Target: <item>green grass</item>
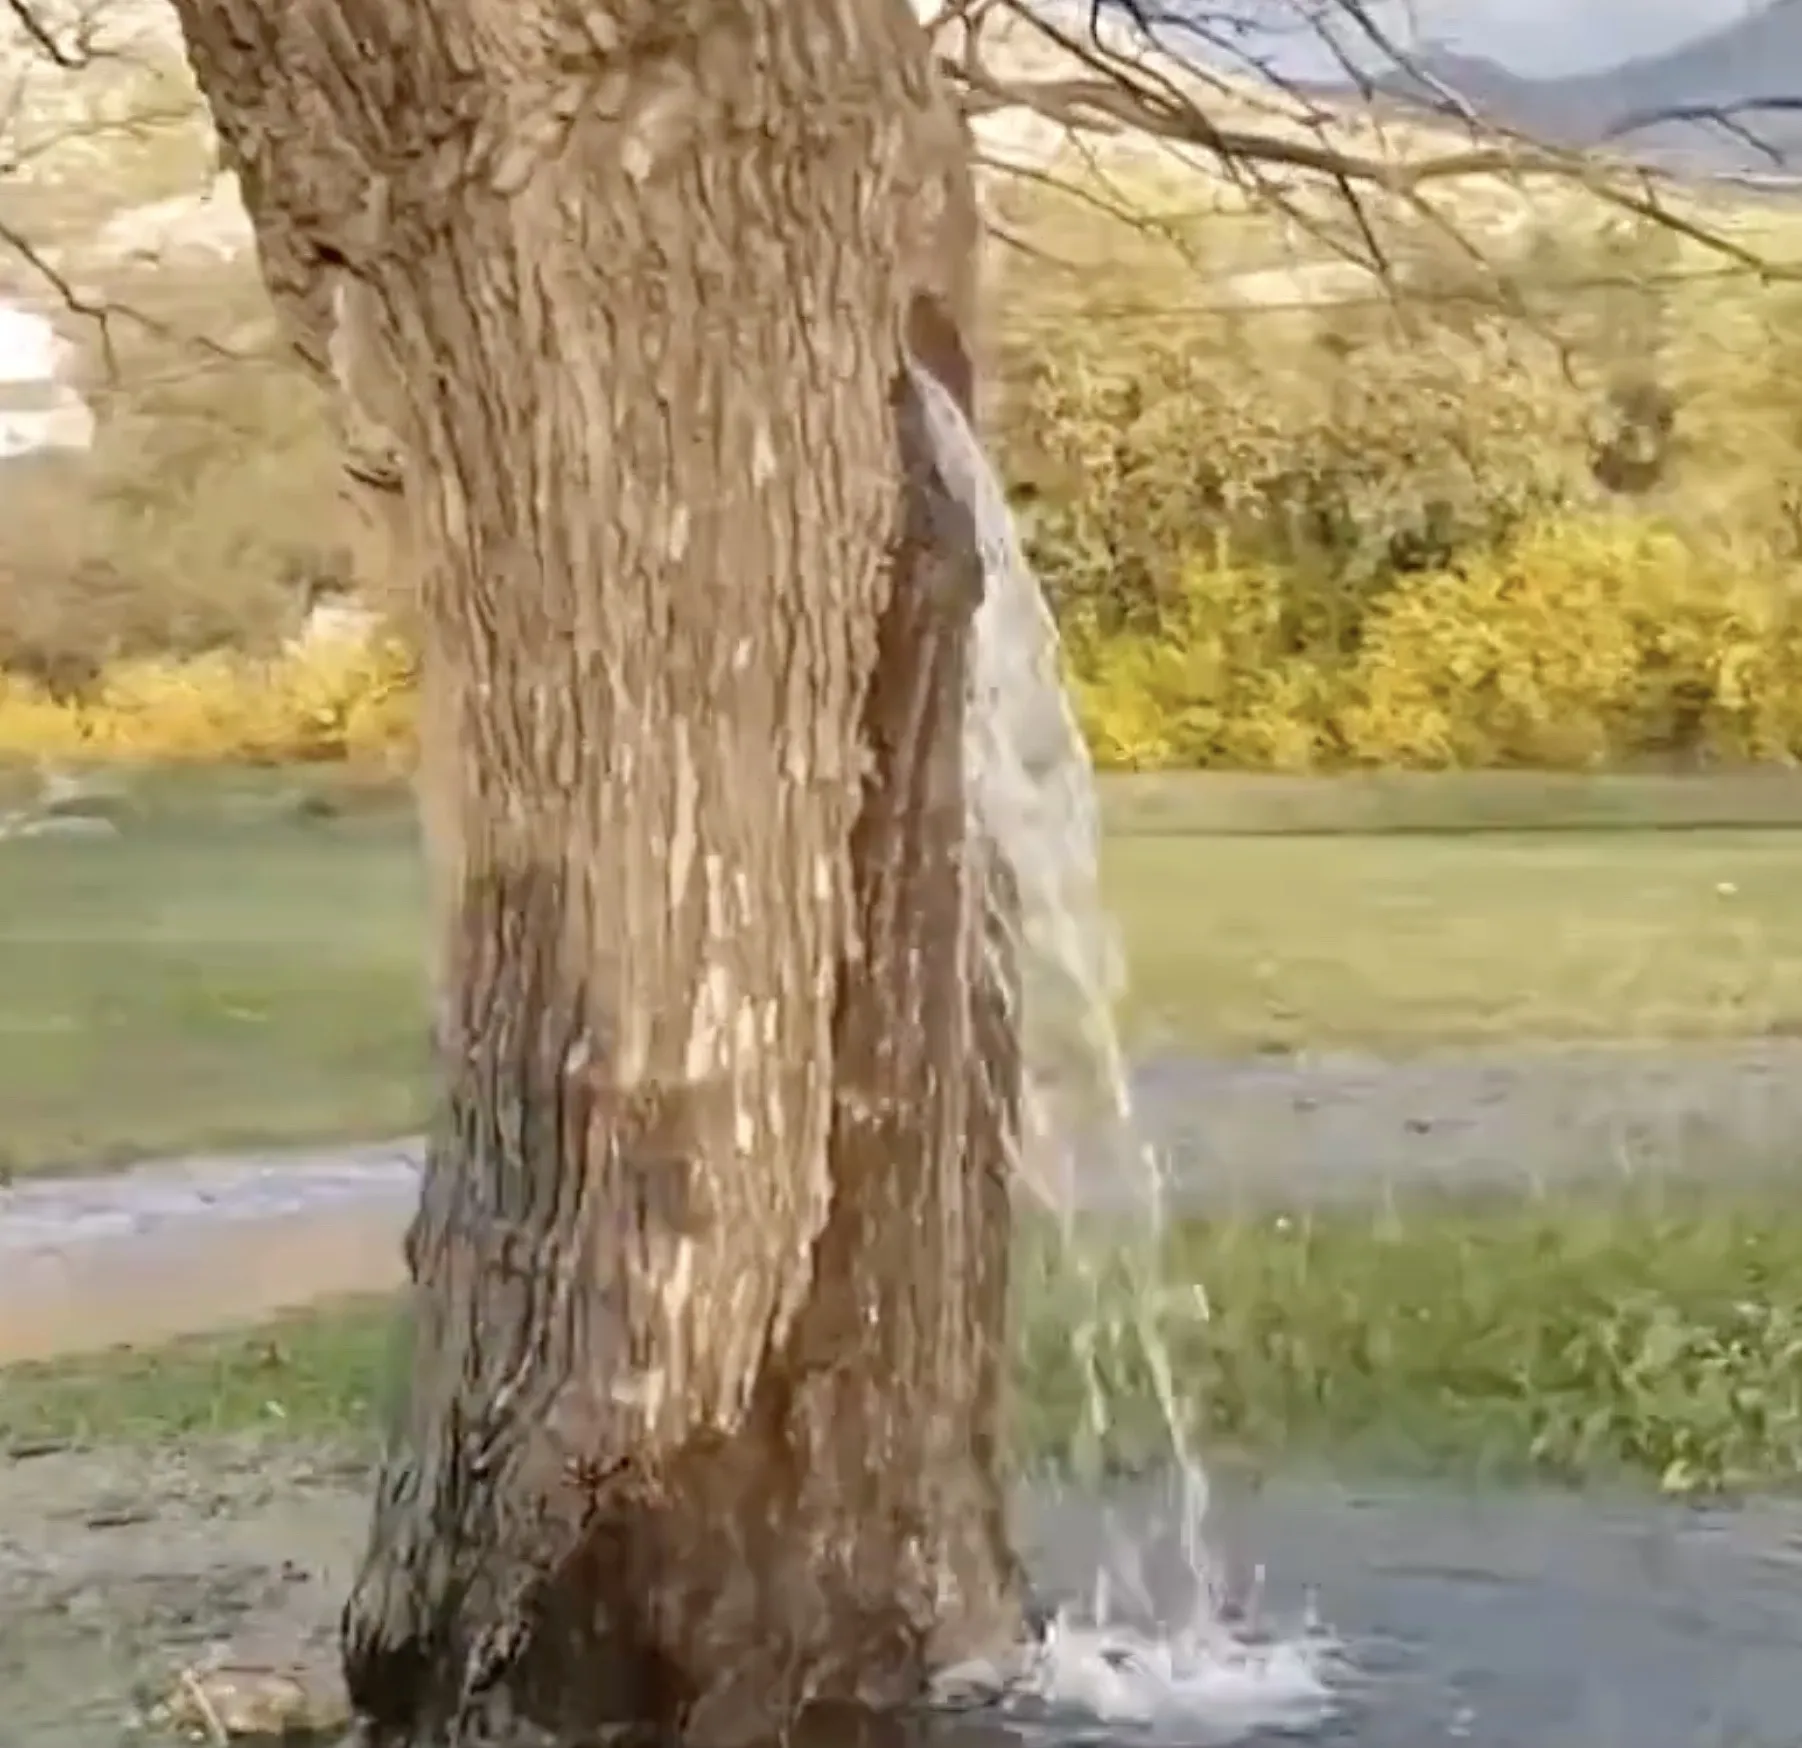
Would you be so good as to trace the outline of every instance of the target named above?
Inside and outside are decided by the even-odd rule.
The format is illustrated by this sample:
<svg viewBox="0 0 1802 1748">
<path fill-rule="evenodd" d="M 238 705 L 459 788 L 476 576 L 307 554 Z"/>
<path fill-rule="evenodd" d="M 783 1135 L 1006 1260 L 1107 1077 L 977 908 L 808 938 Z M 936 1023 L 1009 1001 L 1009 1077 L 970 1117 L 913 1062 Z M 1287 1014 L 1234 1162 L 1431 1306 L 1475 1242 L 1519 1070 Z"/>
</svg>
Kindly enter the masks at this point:
<svg viewBox="0 0 1802 1748">
<path fill-rule="evenodd" d="M 1212 1314 L 1205 1322 L 1176 1294 L 1163 1322 L 1182 1399 L 1208 1448 L 1268 1463 L 1329 1461 L 1336 1470 L 1451 1472 L 1470 1477 L 1645 1481 L 1674 1493 L 1795 1484 L 1802 1456 L 1802 1212 L 1755 1197 L 1603 1196 L 1413 1206 L 1400 1212 L 1340 1211 L 1181 1227 L 1171 1238 L 1163 1280 L 1203 1286 Z M 1096 1459 L 1083 1419 L 1084 1378 L 1069 1337 L 1071 1288 L 1053 1296 L 1041 1285 L 1024 1346 L 1024 1436 L 1027 1452 L 1059 1465 Z M 1105 1451 L 1114 1464 L 1156 1457 L 1162 1428 L 1136 1336 L 1123 1327 L 1102 1344 L 1099 1365 L 1116 1408 Z"/>
<path fill-rule="evenodd" d="M 1802 1025 L 1802 907 L 1791 898 L 1802 878 L 1802 833 L 1721 830 L 1672 833 L 1596 831 L 1438 836 L 1258 837 L 1118 837 L 1109 848 L 1110 890 L 1124 927 L 1134 989 L 1131 1012 L 1142 1035 L 1178 1047 L 1230 1050 L 1350 1045 L 1393 1051 L 1474 1043 L 1734 1037 L 1789 1033 Z"/>
<path fill-rule="evenodd" d="M 1128 1029 L 1141 1047 L 1237 1052 L 1308 1045 L 1363 1045 L 1395 1052 L 1481 1042 L 1754 1036 L 1802 1030 L 1802 830 L 1769 829 L 1802 808 L 1789 778 L 1434 779 L 1282 784 L 1266 779 L 1135 779 L 1109 786 L 1108 876 L 1135 984 Z M 49 838 L 0 842 L 0 1169 L 60 1169 L 191 1149 L 374 1136 L 406 1131 L 424 1120 L 427 1071 L 420 871 L 403 796 L 358 790 L 328 775 L 157 776 L 131 785 L 117 839 Z M 1502 818 L 1517 830 L 1472 829 Z"/>
<path fill-rule="evenodd" d="M 296 1440 L 374 1437 L 402 1360 L 399 1310 L 387 1299 L 356 1299 L 219 1335 L 188 1338 L 160 1347 L 120 1350 L 91 1358 L 0 1367 L 0 1454 L 71 1442 L 80 1444 L 151 1443 L 194 1436 L 261 1430 Z"/>
<path fill-rule="evenodd" d="M 1793 1483 L 1802 1466 L 1802 1214 L 1789 1202 L 1600 1197 L 1485 1207 L 1423 1204 L 1378 1218 L 1366 1212 L 1182 1225 L 1170 1236 L 1162 1264 L 1166 1335 L 1180 1398 L 1206 1452 L 1275 1465 L 1331 1461 L 1336 1469 L 1643 1482 L 1681 1493 Z M 148 1440 L 258 1428 L 293 1439 L 371 1435 L 396 1370 L 394 1307 L 364 1302 L 166 1349 L 0 1371 L 0 1450 L 63 1440 Z M 1062 1469 L 1098 1460 L 1086 1424 L 1081 1335 L 1092 1302 L 1065 1258 L 1037 1239 L 1024 1244 L 1017 1431 L 1025 1467 Z M 1133 1271 L 1122 1263 L 1104 1290 L 1097 1357 L 1112 1415 L 1105 1460 L 1129 1466 L 1156 1461 L 1165 1445 L 1138 1344 L 1120 1313 L 1141 1300 L 1122 1284 Z M 1205 1285 L 1213 1316 L 1200 1320 L 1190 1284 Z"/>
<path fill-rule="evenodd" d="M 423 988 L 422 887 L 410 823 L 399 809 L 326 819 L 275 805 L 228 807 L 209 794 L 206 808 L 161 804 L 125 819 L 118 839 L 50 838 L 0 843 L 0 1166 L 39 1168 L 104 1164 L 153 1154 L 285 1141 L 372 1138 L 416 1128 L 422 1117 L 428 1058 Z"/>
<path fill-rule="evenodd" d="M 1802 829 L 1802 773 L 1772 767 L 1690 775 L 1651 772 L 1599 775 L 1510 771 L 1438 773 L 1381 771 L 1321 777 L 1231 773 L 1130 775 L 1107 778 L 1103 797 L 1110 826 L 1129 835 L 1353 835 L 1419 832 Z"/>
</svg>

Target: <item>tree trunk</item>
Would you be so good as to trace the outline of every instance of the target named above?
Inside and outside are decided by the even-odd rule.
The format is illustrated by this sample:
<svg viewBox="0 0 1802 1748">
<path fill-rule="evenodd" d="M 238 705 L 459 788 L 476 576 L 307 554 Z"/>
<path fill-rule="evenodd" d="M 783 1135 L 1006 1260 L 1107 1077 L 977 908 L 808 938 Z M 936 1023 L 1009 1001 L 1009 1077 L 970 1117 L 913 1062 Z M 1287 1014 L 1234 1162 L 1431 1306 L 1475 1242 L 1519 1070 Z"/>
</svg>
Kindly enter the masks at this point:
<svg viewBox="0 0 1802 1748">
<path fill-rule="evenodd" d="M 420 784 L 435 896 L 441 1097 L 409 1260 L 415 1277 L 412 1395 L 386 1466 L 343 1645 L 352 1697 L 375 1742 L 433 1744 L 646 1722 L 716 1743 L 765 1734 L 814 1699 L 890 1704 L 912 1697 L 932 1665 L 1012 1637 L 1018 1599 L 1003 1517 L 1000 1419 L 1016 1049 L 1005 978 L 983 951 L 985 853 L 967 818 L 962 751 L 971 616 L 982 582 L 972 531 L 936 476 L 903 360 L 910 351 L 966 402 L 976 227 L 966 144 L 908 0 L 177 0 L 192 59 L 255 219 L 266 279 L 306 358 L 338 383 L 357 477 L 392 500 L 419 580 L 426 696 Z"/>
</svg>

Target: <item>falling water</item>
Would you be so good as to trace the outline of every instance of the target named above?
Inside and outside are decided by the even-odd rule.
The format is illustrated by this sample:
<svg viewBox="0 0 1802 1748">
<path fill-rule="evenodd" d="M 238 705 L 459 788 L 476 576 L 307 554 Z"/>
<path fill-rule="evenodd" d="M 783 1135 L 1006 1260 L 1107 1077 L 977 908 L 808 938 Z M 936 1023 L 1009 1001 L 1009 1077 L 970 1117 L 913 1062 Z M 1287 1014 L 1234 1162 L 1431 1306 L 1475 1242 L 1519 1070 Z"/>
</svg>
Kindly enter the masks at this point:
<svg viewBox="0 0 1802 1748">
<path fill-rule="evenodd" d="M 1060 1232 L 1059 1291 L 1068 1296 L 1085 1386 L 1086 1429 L 1096 1450 L 1105 1451 L 1111 1426 L 1107 1360 L 1129 1348 L 1156 1395 L 1179 1497 L 1177 1536 L 1188 1579 L 1179 1618 L 1156 1619 L 1129 1544 L 1098 1573 L 1089 1605 L 1065 1611 L 1010 1670 L 958 1670 L 949 1682 L 1021 1715 L 1073 1715 L 1214 1742 L 1259 1728 L 1314 1723 L 1327 1714 L 1330 1647 L 1316 1634 L 1254 1638 L 1227 1623 L 1201 1535 L 1208 1489 L 1164 1336 L 1171 1318 L 1207 1314 L 1196 1288 L 1171 1293 L 1161 1275 L 1165 1190 L 1160 1159 L 1138 1131 L 1115 1014 L 1123 982 L 1116 932 L 1099 891 L 1100 820 L 1092 766 L 1063 682 L 1058 634 L 1045 596 L 1023 553 L 999 480 L 959 405 L 927 369 L 909 366 L 942 483 L 973 517 L 986 583 L 976 623 L 966 755 L 973 834 L 993 845 L 1010 891 L 999 945 L 1016 965 L 1026 1080 L 1015 1188 L 1050 1211 Z M 1109 1209 L 1107 1238 L 1086 1245 L 1079 1224 L 1078 1149 L 1085 1186 L 1097 1190 Z"/>
</svg>

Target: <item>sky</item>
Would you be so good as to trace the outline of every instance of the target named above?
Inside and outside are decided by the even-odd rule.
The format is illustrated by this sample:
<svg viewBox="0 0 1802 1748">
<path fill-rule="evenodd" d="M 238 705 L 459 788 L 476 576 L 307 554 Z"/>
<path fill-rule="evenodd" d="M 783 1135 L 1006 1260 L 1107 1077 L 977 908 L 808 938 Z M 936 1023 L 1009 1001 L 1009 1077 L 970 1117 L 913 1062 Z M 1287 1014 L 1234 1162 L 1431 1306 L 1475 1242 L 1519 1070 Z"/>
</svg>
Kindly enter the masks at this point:
<svg viewBox="0 0 1802 1748">
<path fill-rule="evenodd" d="M 1639 55 L 1657 53 L 1732 22 L 1757 8 L 1742 0 L 1418 0 L 1423 31 L 1464 51 L 1485 55 L 1525 74 L 1549 74 L 1597 70 Z"/>
<path fill-rule="evenodd" d="M 1442 42 L 1463 52 L 1486 56 L 1522 74 L 1542 76 L 1600 70 L 1632 57 L 1661 52 L 1760 9 L 1760 0 L 1411 0 L 1373 0 L 1372 8 L 1405 41 L 1410 17 L 1417 21 L 1420 40 Z M 1198 8 L 1216 16 L 1232 12 L 1244 17 L 1297 17 L 1318 9 L 1322 0 L 1195 0 Z M 1290 49 L 1279 57 L 1284 71 L 1298 77 L 1325 71 L 1331 62 Z M 1161 10 L 1180 14 L 1184 0 L 1162 0 Z"/>
</svg>

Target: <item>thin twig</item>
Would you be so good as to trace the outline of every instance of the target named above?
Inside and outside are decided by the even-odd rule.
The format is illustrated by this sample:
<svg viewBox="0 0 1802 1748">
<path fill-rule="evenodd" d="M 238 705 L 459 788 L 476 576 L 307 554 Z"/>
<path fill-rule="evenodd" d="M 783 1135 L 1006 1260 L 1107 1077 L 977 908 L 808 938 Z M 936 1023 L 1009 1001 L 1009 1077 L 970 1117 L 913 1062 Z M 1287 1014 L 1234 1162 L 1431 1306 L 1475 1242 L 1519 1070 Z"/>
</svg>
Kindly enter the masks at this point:
<svg viewBox="0 0 1802 1748">
<path fill-rule="evenodd" d="M 231 1737 L 212 1702 L 191 1667 L 183 1670 L 180 1680 L 182 1690 L 194 1707 L 214 1748 L 230 1748 Z"/>
</svg>

